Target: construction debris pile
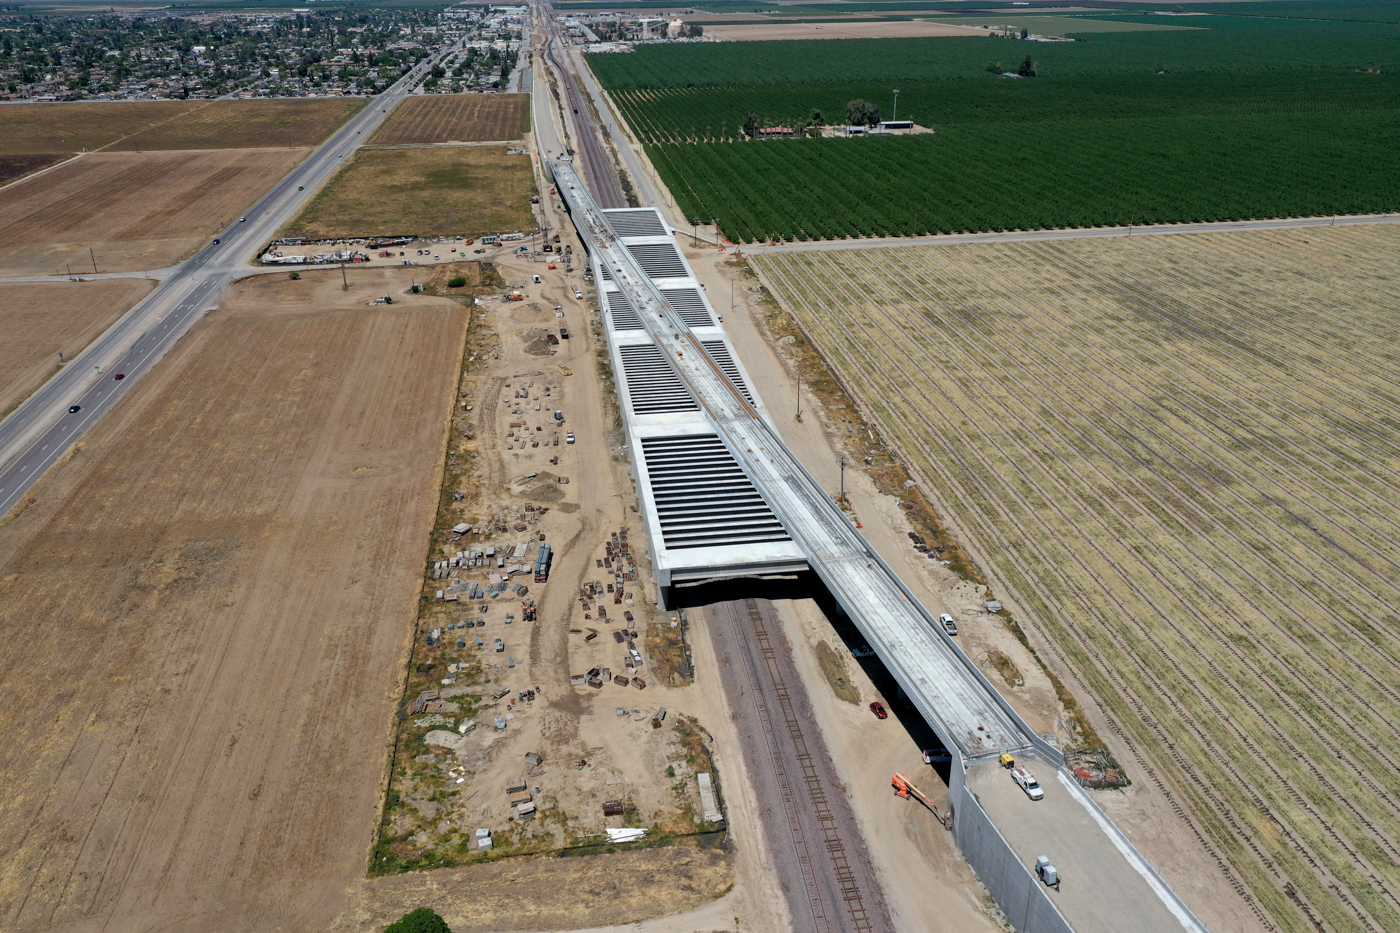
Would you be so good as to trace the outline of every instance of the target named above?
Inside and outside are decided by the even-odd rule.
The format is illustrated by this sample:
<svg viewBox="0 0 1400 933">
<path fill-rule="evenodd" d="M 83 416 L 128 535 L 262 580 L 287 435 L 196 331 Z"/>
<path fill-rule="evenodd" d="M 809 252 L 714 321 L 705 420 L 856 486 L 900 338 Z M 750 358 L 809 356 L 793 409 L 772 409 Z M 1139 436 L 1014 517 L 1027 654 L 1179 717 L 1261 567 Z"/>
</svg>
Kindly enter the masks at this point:
<svg viewBox="0 0 1400 933">
<path fill-rule="evenodd" d="M 522 450 L 528 447 L 558 447 L 560 443 L 560 431 L 565 425 L 565 413 L 553 405 L 558 387 L 556 382 L 541 377 L 538 381 L 519 373 L 511 383 L 506 383 L 505 388 L 512 390 L 510 396 L 502 398 L 502 403 L 513 417 L 503 438 L 504 449 Z M 541 421 L 532 424 L 531 418 L 536 412 Z M 522 480 L 534 479 L 540 474 L 531 474 Z M 551 465 L 558 465 L 557 456 L 550 460 Z M 553 343 L 558 344 L 558 338 L 550 334 Z M 567 483 L 568 479 L 559 479 L 560 483 Z"/>
<path fill-rule="evenodd" d="M 627 589 L 627 584 L 635 582 L 637 577 L 627 540 L 627 530 L 623 528 L 613 532 L 604 545 L 604 556 L 596 560 L 598 568 L 613 571 L 609 582 L 591 581 L 581 586 L 577 602 L 583 612 L 585 622 L 596 620 L 600 625 L 622 625 L 610 632 L 616 645 L 625 645 L 626 653 L 621 659 L 622 672 L 614 673 L 610 667 L 595 666 L 586 673 L 570 675 L 571 685 L 599 688 L 610 681 L 619 686 L 630 685 L 644 690 L 647 682 L 639 675 L 644 663 L 635 641 L 638 636 L 633 612 L 625 609 L 618 615 L 609 616 L 608 605 L 633 605 L 635 595 Z M 601 636 L 600 628 L 585 624 L 570 627 L 570 634 L 583 634 L 585 644 L 592 644 Z"/>
</svg>

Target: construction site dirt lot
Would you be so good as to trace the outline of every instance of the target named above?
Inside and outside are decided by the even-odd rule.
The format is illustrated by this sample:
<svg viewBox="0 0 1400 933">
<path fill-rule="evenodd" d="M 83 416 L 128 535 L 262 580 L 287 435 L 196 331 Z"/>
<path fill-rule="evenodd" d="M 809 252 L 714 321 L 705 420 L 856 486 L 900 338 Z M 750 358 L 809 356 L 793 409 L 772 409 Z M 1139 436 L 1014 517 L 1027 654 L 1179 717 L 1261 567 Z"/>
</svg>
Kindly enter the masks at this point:
<svg viewBox="0 0 1400 933">
<path fill-rule="evenodd" d="M 402 680 L 421 583 L 420 560 L 432 525 L 448 417 L 468 316 L 457 301 L 409 294 L 409 270 L 359 270 L 347 292 L 337 270 L 244 279 L 102 423 L 0 530 L 0 703 L 13 712 L 0 758 L 0 927 L 29 930 L 293 931 L 326 929 L 345 908 L 349 889 L 362 880 L 382 797 L 386 739 Z M 371 304 L 388 292 L 393 305 Z"/>
<path fill-rule="evenodd" d="M 364 906 L 355 922 L 372 927 L 390 920 L 405 891 L 453 888 L 445 879 L 459 878 L 470 895 L 434 901 L 455 929 L 533 929 L 631 922 L 696 908 L 733 885 L 733 858 L 722 827 L 703 821 L 696 773 L 709 773 L 721 784 L 709 729 L 725 727 L 726 719 L 686 686 L 691 677 L 661 679 L 661 666 L 686 660 L 654 656 L 652 630 L 671 631 L 672 615 L 656 609 L 625 459 L 613 453 L 621 437 L 598 370 L 601 331 L 573 287 L 587 287 L 579 274 L 514 255 L 505 246 L 486 254 L 497 283 L 525 291 L 519 303 L 487 297 L 471 330 L 437 518 L 379 838 L 371 863 L 379 907 Z M 648 832 L 639 850 L 611 845 L 606 832 L 630 827 Z M 426 287 L 435 291 L 474 263 L 439 268 Z M 553 551 L 546 580 L 534 569 L 545 546 Z M 604 877 L 608 897 L 593 894 Z M 492 834 L 485 848 L 476 833 Z"/>
<path fill-rule="evenodd" d="M 88 273 L 94 271 L 113 272 L 160 269 L 187 257 L 232 221 L 307 155 L 303 148 L 86 154 L 45 174 L 0 190 L 0 275 Z"/>
<path fill-rule="evenodd" d="M 400 104 L 371 138 L 370 142 L 377 145 L 423 144 L 482 141 L 508 141 L 521 138 L 526 131 L 529 112 L 529 95 L 455 94 L 412 97 Z"/>
<path fill-rule="evenodd" d="M 155 283 L 147 278 L 78 282 L 28 283 L 0 283 L 0 331 L 5 337 L 0 343 L 0 415 L 7 413 L 35 390 L 61 366 L 60 355 L 69 360 L 153 288 Z"/>
<path fill-rule="evenodd" d="M 1392 895 L 1400 881 L 1397 767 L 1400 589 L 1397 379 L 1394 360 L 1400 228 L 1377 226 L 783 254 L 755 259 L 764 281 L 795 316 L 877 429 L 888 440 L 1040 652 L 1075 691 L 1135 783 L 1097 798 L 1209 927 L 1360 930 L 1400 928 Z"/>
<path fill-rule="evenodd" d="M 534 227 L 529 199 L 536 189 L 529 155 L 507 155 L 504 147 L 466 147 L 437 149 L 359 150 L 318 193 L 281 235 L 320 238 L 384 235 L 477 235 L 528 230 Z"/>
</svg>

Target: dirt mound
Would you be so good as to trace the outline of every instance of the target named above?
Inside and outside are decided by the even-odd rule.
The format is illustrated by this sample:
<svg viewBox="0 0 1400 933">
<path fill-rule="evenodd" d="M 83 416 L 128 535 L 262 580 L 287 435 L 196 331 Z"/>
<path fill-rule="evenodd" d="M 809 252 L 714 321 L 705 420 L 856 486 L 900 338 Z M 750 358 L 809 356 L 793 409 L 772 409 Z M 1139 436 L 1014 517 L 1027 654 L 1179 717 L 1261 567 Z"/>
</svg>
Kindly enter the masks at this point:
<svg viewBox="0 0 1400 933">
<path fill-rule="evenodd" d="M 524 352 L 534 356 L 552 356 L 557 352 L 549 341 L 546 330 L 532 327 L 521 336 L 524 343 Z"/>
</svg>

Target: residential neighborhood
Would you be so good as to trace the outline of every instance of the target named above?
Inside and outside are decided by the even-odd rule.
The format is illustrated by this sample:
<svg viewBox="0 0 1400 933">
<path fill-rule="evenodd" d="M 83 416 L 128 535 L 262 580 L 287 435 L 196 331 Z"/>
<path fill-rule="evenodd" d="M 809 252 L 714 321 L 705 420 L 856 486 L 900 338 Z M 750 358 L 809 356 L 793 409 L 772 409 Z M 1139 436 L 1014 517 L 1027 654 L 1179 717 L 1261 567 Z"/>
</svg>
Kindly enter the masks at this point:
<svg viewBox="0 0 1400 933">
<path fill-rule="evenodd" d="M 460 50 L 434 67 L 421 83 L 425 91 L 496 90 L 516 63 L 523 19 L 506 8 L 475 6 L 442 11 L 409 8 L 270 13 L 160 11 L 48 17 L 0 16 L 0 100 L 21 101 L 128 100 L 341 96 L 378 94 L 432 52 L 460 46 Z"/>
</svg>

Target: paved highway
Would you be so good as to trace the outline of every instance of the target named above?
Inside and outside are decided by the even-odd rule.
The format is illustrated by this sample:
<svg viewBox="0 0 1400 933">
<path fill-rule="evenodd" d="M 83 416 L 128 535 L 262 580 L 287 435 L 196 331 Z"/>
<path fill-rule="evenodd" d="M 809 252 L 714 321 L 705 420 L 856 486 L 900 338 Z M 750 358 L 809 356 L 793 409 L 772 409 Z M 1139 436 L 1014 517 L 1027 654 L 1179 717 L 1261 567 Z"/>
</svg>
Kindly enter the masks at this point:
<svg viewBox="0 0 1400 933">
<path fill-rule="evenodd" d="M 226 230 L 191 258 L 173 268 L 161 284 L 0 423 L 0 517 L 8 513 L 34 485 L 76 442 L 206 311 L 215 307 L 228 283 L 249 273 L 248 259 L 264 246 L 404 98 L 435 60 L 436 56 L 426 59 L 358 113 Z"/>
</svg>

